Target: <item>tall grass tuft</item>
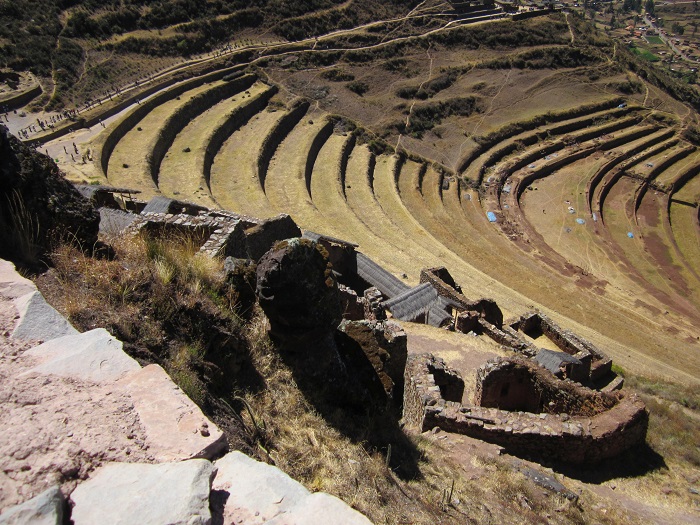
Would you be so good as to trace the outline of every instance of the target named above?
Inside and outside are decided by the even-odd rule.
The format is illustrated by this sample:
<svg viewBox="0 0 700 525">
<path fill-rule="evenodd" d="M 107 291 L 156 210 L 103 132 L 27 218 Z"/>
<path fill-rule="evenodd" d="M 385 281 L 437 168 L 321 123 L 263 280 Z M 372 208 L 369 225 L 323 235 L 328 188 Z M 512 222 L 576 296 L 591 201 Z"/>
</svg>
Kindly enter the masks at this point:
<svg viewBox="0 0 700 525">
<path fill-rule="evenodd" d="M 3 245 L 1 251 L 7 257 L 15 260 L 20 263 L 31 267 L 37 265 L 43 252 L 40 235 L 40 227 L 37 217 L 28 210 L 20 193 L 15 190 L 6 199 L 7 220 L 0 215 L 1 230 L 0 239 Z"/>
</svg>

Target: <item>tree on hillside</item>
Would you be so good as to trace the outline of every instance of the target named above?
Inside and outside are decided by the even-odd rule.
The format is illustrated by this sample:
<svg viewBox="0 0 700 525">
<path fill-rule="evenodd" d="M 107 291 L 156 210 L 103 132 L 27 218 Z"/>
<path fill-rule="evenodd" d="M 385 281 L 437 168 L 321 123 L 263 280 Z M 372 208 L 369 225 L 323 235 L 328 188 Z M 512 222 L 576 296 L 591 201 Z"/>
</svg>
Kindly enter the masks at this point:
<svg viewBox="0 0 700 525">
<path fill-rule="evenodd" d="M 674 22 L 671 27 L 671 31 L 675 34 L 679 35 L 683 35 L 684 33 L 684 27 L 680 24 L 678 22 Z"/>
<path fill-rule="evenodd" d="M 623 0 L 623 4 L 622 9 L 625 12 L 634 11 L 641 12 L 642 0 Z"/>
<path fill-rule="evenodd" d="M 654 0 L 646 0 L 645 7 L 646 14 L 649 15 L 654 16 L 655 12 L 655 7 Z"/>
</svg>

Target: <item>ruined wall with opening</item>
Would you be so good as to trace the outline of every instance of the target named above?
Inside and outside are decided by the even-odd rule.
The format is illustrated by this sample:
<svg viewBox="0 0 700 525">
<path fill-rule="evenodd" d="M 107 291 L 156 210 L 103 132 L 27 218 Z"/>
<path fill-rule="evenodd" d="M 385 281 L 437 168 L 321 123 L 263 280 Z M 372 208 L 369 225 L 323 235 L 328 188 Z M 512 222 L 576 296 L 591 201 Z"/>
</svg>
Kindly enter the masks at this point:
<svg viewBox="0 0 700 525">
<path fill-rule="evenodd" d="M 449 370 L 443 362 L 428 354 L 409 357 L 406 372 L 404 400 L 404 424 L 424 432 L 437 426 L 445 431 L 463 434 L 502 446 L 511 453 L 553 461 L 573 463 L 594 463 L 618 455 L 631 447 L 639 445 L 645 440 L 648 423 L 648 415 L 644 403 L 634 395 L 615 394 L 617 401 L 610 409 L 595 412 L 593 416 L 575 415 L 567 413 L 534 413 L 522 411 L 509 411 L 477 406 L 467 406 L 445 399 L 435 379 L 434 367 Z M 553 379 L 559 390 L 564 390 L 563 396 L 574 395 L 581 387 L 570 382 Z"/>
<path fill-rule="evenodd" d="M 531 312 L 522 316 L 512 327 L 529 335 L 544 335 L 552 341 L 558 348 L 582 361 L 582 369 L 576 371 L 575 379 L 581 382 L 589 381 L 594 382 L 611 373 L 612 361 L 608 356 L 598 349 L 591 343 L 568 330 L 562 328 L 546 315 L 538 312 Z"/>
<path fill-rule="evenodd" d="M 433 428 L 426 419 L 425 408 L 435 406 L 445 407 L 449 403 L 458 403 L 462 399 L 464 388 L 464 382 L 459 373 L 449 368 L 443 360 L 430 354 L 424 354 L 417 356 L 409 356 L 405 367 L 403 420 L 407 425 L 418 428 L 423 431 Z M 440 382 L 443 389 L 447 391 L 452 401 L 445 398 L 441 389 Z"/>
<path fill-rule="evenodd" d="M 504 409 L 503 410 L 553 414 L 564 413 L 571 415 L 591 417 L 615 406 L 621 394 L 617 393 L 602 393 L 583 387 L 572 381 L 559 380 L 546 370 L 539 367 L 531 361 L 515 357 L 506 359 L 500 359 L 488 363 L 478 369 L 475 396 L 475 404 L 484 407 Z"/>
<path fill-rule="evenodd" d="M 446 268 L 442 267 L 422 269 L 420 276 L 420 283 L 430 283 L 440 296 L 451 300 L 458 304 L 467 311 L 476 311 L 485 319 L 492 324 L 498 327 L 502 326 L 503 322 L 503 315 L 500 309 L 494 300 L 486 298 L 471 301 L 462 294 L 460 289 L 453 279 Z"/>
</svg>

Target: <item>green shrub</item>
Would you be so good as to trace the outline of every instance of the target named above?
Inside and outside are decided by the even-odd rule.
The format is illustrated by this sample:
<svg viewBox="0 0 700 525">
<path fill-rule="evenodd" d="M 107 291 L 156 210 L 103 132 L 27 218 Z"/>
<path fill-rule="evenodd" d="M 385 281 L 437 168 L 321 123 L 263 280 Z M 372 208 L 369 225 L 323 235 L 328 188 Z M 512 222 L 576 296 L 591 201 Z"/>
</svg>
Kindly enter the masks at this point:
<svg viewBox="0 0 700 525">
<path fill-rule="evenodd" d="M 321 77 L 332 82 L 351 81 L 355 79 L 353 74 L 340 69 L 331 69 L 325 71 L 321 73 Z"/>
<path fill-rule="evenodd" d="M 346 87 L 351 91 L 359 95 L 359 96 L 363 96 L 369 89 L 369 85 L 365 82 L 359 81 L 354 81 L 347 84 Z"/>
</svg>

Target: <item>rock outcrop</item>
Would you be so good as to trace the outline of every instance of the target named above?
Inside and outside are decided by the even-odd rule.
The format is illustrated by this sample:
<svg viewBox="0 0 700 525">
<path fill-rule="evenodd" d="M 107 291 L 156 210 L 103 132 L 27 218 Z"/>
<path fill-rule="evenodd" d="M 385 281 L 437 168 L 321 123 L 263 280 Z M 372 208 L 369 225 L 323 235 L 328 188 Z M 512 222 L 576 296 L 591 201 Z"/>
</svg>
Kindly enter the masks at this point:
<svg viewBox="0 0 700 525">
<path fill-rule="evenodd" d="M 50 250 L 52 242 L 60 238 L 72 240 L 89 250 L 96 244 L 99 225 L 99 215 L 90 202 L 79 194 L 77 190 L 65 179 L 54 162 L 46 156 L 35 152 L 9 133 L 5 126 L 0 126 L 0 257 L 28 265 L 35 265 L 40 257 Z"/>
<path fill-rule="evenodd" d="M 8 337 L 15 325 L 27 320 L 40 325 L 41 317 L 30 311 L 26 320 L 16 314 L 22 298 L 37 291 L 33 283 L 17 274 L 12 264 L 0 259 L 0 455 L 4 463 L 0 473 L 0 525 L 64 525 L 68 520 L 76 525 L 97 523 L 104 524 L 164 523 L 188 525 L 230 524 L 323 525 L 327 524 L 370 525 L 369 520 L 337 498 L 324 493 L 311 493 L 277 468 L 256 461 L 237 451 L 224 455 L 226 443 L 222 433 L 172 381 L 159 365 L 141 366 L 123 352 L 120 342 L 101 329 L 66 335 L 46 330 L 47 342 L 38 345 L 32 340 Z"/>
<path fill-rule="evenodd" d="M 260 305 L 270 321 L 272 334 L 283 339 L 300 338 L 333 332 L 342 319 L 341 304 L 338 289 L 329 263 L 321 247 L 314 242 L 306 239 L 292 238 L 278 243 L 260 259 L 257 269 L 257 294 Z"/>
<path fill-rule="evenodd" d="M 371 364 L 384 389 L 385 393 L 400 405 L 403 398 L 404 374 L 407 357 L 407 336 L 399 324 L 393 321 L 343 321 L 339 327 L 340 334 L 336 338 L 341 349 L 347 349 L 353 343 L 359 346 L 367 359 Z"/>
</svg>

